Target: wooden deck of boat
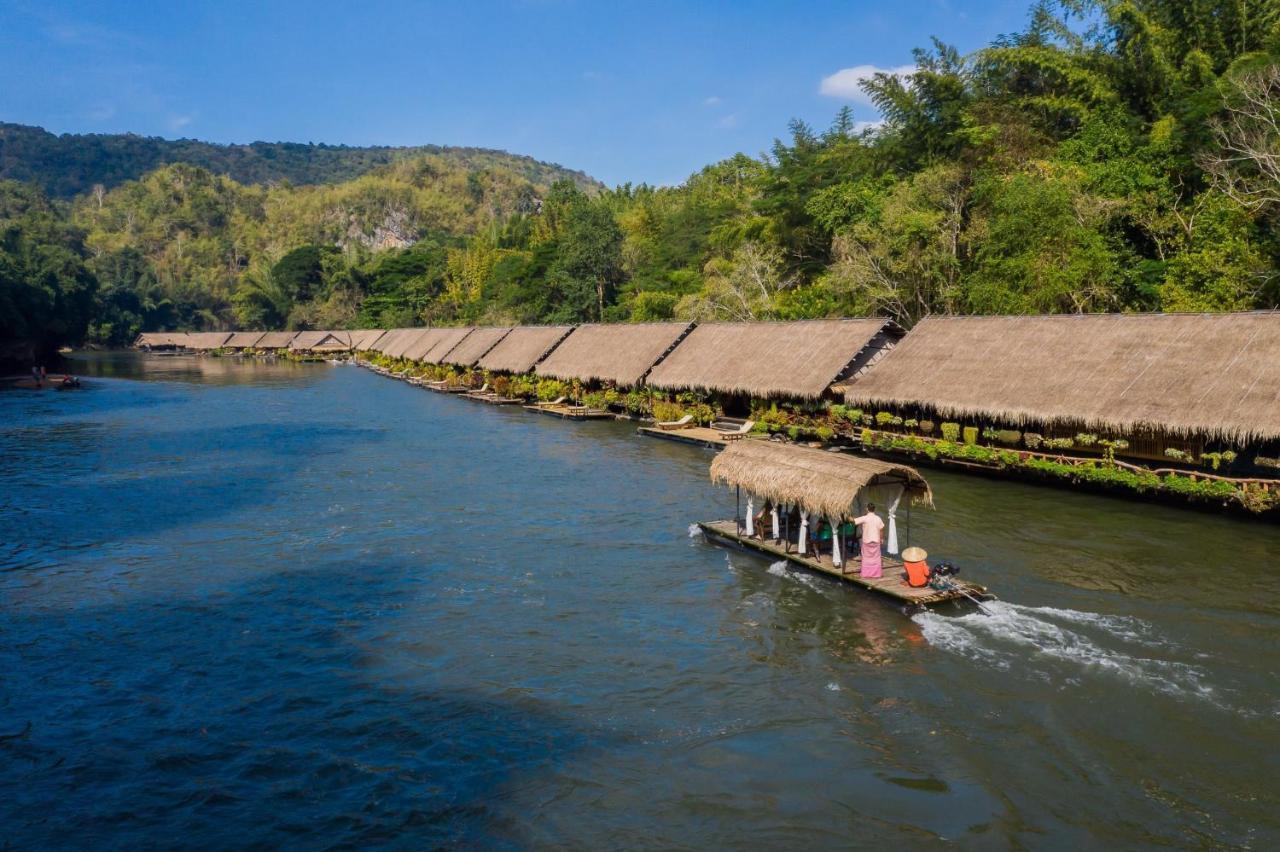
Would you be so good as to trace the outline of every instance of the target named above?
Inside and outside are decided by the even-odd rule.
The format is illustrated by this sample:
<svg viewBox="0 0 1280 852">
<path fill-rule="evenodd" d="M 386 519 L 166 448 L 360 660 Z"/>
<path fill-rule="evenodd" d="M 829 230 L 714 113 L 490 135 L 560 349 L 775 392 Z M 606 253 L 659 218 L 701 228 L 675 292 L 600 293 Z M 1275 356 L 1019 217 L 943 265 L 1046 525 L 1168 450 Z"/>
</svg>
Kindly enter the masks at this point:
<svg viewBox="0 0 1280 852">
<path fill-rule="evenodd" d="M 968 600 L 959 589 L 980 600 L 993 599 L 985 587 L 958 579 L 954 581 L 958 589 L 942 591 L 927 587 L 917 588 L 907 585 L 901 560 L 887 556 L 883 557 L 883 576 L 877 580 L 860 577 L 859 558 L 849 558 L 843 568 L 833 566 L 829 554 L 816 557 L 786 551 L 782 544 L 767 539 L 751 538 L 739 532 L 735 520 L 699 522 L 698 526 L 711 538 L 773 557 L 779 558 L 813 571 L 839 579 L 914 607 L 929 607 L 956 600 Z"/>
<path fill-rule="evenodd" d="M 491 405 L 523 405 L 525 400 L 518 398 L 513 398 L 503 397 L 486 394 L 467 393 L 463 395 L 462 398 Z"/>
<path fill-rule="evenodd" d="M 549 406 L 525 405 L 523 409 L 550 416 L 573 420 L 606 419 L 615 419 L 613 414 L 609 412 L 595 409 L 590 409 L 584 406 Z"/>
<path fill-rule="evenodd" d="M 706 427 L 686 427 L 678 429 L 661 429 L 657 427 L 643 426 L 637 429 L 637 433 L 643 436 L 690 444 L 719 450 L 726 446 L 729 442 L 722 431 Z"/>
</svg>

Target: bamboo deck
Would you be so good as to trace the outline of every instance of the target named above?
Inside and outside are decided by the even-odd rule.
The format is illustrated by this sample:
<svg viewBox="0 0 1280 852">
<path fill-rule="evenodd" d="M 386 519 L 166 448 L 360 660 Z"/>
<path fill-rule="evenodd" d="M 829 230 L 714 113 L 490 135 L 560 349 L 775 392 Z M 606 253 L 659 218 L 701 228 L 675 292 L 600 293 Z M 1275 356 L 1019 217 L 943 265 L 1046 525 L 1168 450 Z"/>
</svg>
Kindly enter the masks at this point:
<svg viewBox="0 0 1280 852">
<path fill-rule="evenodd" d="M 722 431 L 706 427 L 686 427 L 678 429 L 662 429 L 657 427 L 644 426 L 637 428 L 637 434 L 649 437 L 701 446 L 719 450 L 731 442 L 725 437 L 726 433 Z M 746 436 L 741 436 L 733 440 L 745 439 Z"/>
<path fill-rule="evenodd" d="M 550 416 L 557 417 L 561 419 L 579 420 L 602 419 L 615 419 L 612 413 L 583 406 L 547 406 L 525 405 L 523 409 Z"/>
<path fill-rule="evenodd" d="M 816 557 L 786 551 L 782 544 L 747 536 L 738 532 L 735 520 L 697 523 L 709 539 L 730 545 L 755 551 L 768 556 L 780 558 L 813 571 L 837 578 L 912 607 L 928 608 L 952 601 L 968 601 L 961 589 L 979 600 L 993 599 L 985 587 L 959 579 L 952 580 L 959 589 L 942 591 L 927 587 L 917 588 L 907 585 L 901 560 L 887 556 L 883 557 L 883 576 L 877 580 L 860 577 L 859 559 L 849 558 L 843 568 L 832 566 L 829 554 Z"/>
<path fill-rule="evenodd" d="M 463 395 L 462 398 L 491 405 L 523 405 L 525 401 L 519 398 L 502 397 L 494 395 L 484 394 L 469 393 Z"/>
</svg>

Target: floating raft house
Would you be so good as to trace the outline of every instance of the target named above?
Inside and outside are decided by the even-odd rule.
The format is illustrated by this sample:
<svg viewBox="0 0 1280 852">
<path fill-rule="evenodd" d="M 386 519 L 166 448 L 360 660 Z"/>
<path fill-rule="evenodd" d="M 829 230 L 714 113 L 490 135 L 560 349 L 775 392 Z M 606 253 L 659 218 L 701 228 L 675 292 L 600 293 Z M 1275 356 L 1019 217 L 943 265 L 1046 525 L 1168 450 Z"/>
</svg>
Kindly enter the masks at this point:
<svg viewBox="0 0 1280 852">
<path fill-rule="evenodd" d="M 522 374 L 531 372 L 536 364 L 556 348 L 575 327 L 568 325 L 553 326 L 516 326 L 477 361 L 476 366 L 487 371 Z"/>
<path fill-rule="evenodd" d="M 611 382 L 622 388 L 638 386 L 652 368 L 683 339 L 692 327 L 691 323 L 637 323 L 633 324 L 590 324 L 578 326 L 535 368 L 538 375 L 564 380 Z"/>
<path fill-rule="evenodd" d="M 692 390 L 760 398 L 818 399 L 825 395 L 833 384 L 863 372 L 897 343 L 905 333 L 896 323 L 879 318 L 869 319 L 823 320 L 789 322 L 712 323 L 697 325 L 645 378 L 646 386 L 667 390 Z"/>
<path fill-rule="evenodd" d="M 858 406 L 934 414 L 938 417 L 1010 425 L 1052 434 L 1082 431 L 1129 436 L 1132 455 L 1161 456 L 1169 443 L 1220 441 L 1239 445 L 1280 440 L 1280 311 L 1223 314 L 1128 314 L 925 318 L 871 370 L 844 388 L 846 402 Z"/>
</svg>

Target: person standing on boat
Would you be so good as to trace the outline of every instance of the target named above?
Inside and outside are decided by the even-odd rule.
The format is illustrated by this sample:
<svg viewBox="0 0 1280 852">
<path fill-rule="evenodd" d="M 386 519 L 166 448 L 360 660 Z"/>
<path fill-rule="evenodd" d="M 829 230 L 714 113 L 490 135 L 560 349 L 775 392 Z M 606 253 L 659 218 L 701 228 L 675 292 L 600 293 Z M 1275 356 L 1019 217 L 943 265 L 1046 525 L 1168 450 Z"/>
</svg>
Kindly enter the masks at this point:
<svg viewBox="0 0 1280 852">
<path fill-rule="evenodd" d="M 864 578 L 882 578 L 881 538 L 885 523 L 875 512 L 875 503 L 870 503 L 866 514 L 854 519 L 854 524 L 861 529 L 860 564 L 861 568 L 860 575 Z"/>
</svg>

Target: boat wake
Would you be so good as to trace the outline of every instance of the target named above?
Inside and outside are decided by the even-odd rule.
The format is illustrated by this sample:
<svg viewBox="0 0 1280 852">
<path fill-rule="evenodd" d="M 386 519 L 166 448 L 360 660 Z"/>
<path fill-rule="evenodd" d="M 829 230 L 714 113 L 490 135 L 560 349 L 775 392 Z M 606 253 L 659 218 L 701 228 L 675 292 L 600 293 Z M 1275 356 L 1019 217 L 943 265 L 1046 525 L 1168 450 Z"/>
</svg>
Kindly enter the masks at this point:
<svg viewBox="0 0 1280 852">
<path fill-rule="evenodd" d="M 1170 695 L 1203 699 L 1218 703 L 1214 688 L 1206 683 L 1210 673 L 1200 666 L 1169 658 L 1169 652 L 1178 650 L 1176 644 L 1159 638 L 1148 623 L 1134 617 L 1105 615 L 1050 607 L 1031 607 L 997 601 L 983 604 L 987 614 L 976 612 L 953 618 L 926 611 L 913 617 L 930 645 L 1003 669 L 1015 669 L 1037 675 L 1050 682 L 1079 683 L 1080 677 L 1096 673 L 1117 678 L 1137 686 Z"/>
<path fill-rule="evenodd" d="M 793 568 L 786 560 L 780 560 L 770 564 L 768 571 L 770 575 L 799 583 L 815 591 L 821 591 L 822 587 L 818 579 L 802 569 Z"/>
</svg>

